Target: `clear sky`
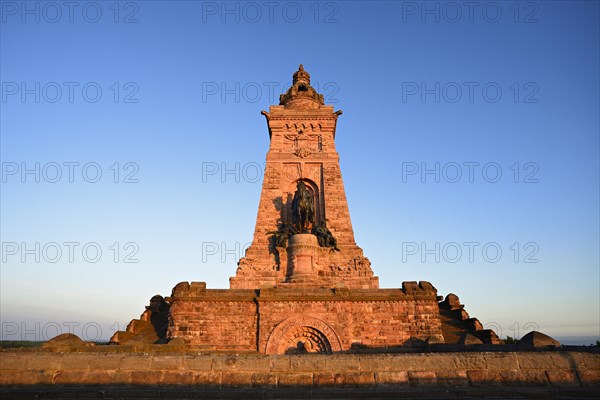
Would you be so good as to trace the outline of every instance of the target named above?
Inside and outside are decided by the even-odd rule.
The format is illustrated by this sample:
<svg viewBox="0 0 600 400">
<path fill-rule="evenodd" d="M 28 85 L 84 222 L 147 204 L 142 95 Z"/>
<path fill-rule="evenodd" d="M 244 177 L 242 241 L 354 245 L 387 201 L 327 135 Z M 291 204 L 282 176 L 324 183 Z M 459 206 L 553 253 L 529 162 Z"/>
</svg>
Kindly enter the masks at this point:
<svg viewBox="0 0 600 400">
<path fill-rule="evenodd" d="M 0 307 L 3 339 L 42 340 L 70 330 L 87 339 L 105 339 L 141 313 L 152 294 L 168 295 L 179 281 L 206 281 L 209 288 L 226 288 L 243 250 L 252 239 L 269 137 L 262 110 L 278 102 L 278 95 L 290 85 L 292 74 L 302 62 L 326 102 L 345 112 L 339 119 L 336 140 L 356 240 L 369 258 L 382 287 L 400 287 L 403 281 L 429 280 L 441 295 L 457 293 L 469 313 L 501 335 L 517 337 L 534 328 L 567 342 L 590 342 L 600 337 L 599 212 L 599 2 L 410 2 L 313 1 L 279 2 L 123 1 L 73 2 L 1 1 L 1 231 L 2 253 Z"/>
</svg>

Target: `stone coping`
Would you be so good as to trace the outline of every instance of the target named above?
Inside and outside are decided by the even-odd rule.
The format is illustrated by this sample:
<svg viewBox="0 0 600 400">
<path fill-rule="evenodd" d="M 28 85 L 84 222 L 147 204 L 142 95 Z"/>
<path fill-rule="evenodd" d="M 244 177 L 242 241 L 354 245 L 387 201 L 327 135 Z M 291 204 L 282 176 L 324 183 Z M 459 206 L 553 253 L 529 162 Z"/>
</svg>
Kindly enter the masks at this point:
<svg viewBox="0 0 600 400">
<path fill-rule="evenodd" d="M 433 300 L 437 302 L 437 292 L 429 282 L 422 281 L 420 282 L 403 282 L 402 288 L 366 289 L 360 289 L 341 287 L 336 288 L 304 287 L 297 286 L 289 287 L 283 284 L 277 287 L 256 289 L 206 289 L 206 282 L 181 282 L 174 287 L 172 295 L 166 298 L 169 302 L 190 300 L 199 301 L 280 301 L 353 301 L 357 302 L 372 301 L 407 301 L 422 300 L 429 301 Z"/>
<path fill-rule="evenodd" d="M 0 355 L 0 387 L 18 388 L 34 385 L 154 385 L 195 386 L 219 388 L 254 387 L 280 388 L 291 387 L 319 388 L 336 387 L 378 388 L 385 387 L 554 387 L 563 388 L 600 387 L 600 352 L 552 351 L 528 352 L 477 352 L 384 354 L 288 355 L 230 354 L 148 353 L 109 353 L 103 352 L 56 353 L 37 351 L 2 351 Z"/>
<path fill-rule="evenodd" d="M 110 354 L 117 353 L 143 354 L 158 353 L 169 353 L 199 355 L 228 355 L 233 354 L 263 356 L 263 354 L 255 351 L 225 350 L 212 350 L 209 346 L 177 344 L 129 344 L 125 345 L 109 344 L 96 344 L 84 342 L 82 346 L 26 347 L 22 348 L 0 348 L 0 358 L 3 353 L 104 353 Z M 489 344 L 475 344 L 471 345 L 451 344 L 429 344 L 422 347 L 406 347 L 402 346 L 381 348 L 352 349 L 336 355 L 359 355 L 363 356 L 392 354 L 428 354 L 451 353 L 479 353 L 483 352 L 498 353 L 563 352 L 593 353 L 600 354 L 600 348 L 589 346 L 574 346 L 564 345 L 560 347 L 548 347 L 542 348 L 524 347 L 518 344 L 503 344 L 499 345 Z M 305 354 L 310 357 L 322 356 L 318 354 Z M 332 355 L 324 355 L 327 357 Z"/>
</svg>

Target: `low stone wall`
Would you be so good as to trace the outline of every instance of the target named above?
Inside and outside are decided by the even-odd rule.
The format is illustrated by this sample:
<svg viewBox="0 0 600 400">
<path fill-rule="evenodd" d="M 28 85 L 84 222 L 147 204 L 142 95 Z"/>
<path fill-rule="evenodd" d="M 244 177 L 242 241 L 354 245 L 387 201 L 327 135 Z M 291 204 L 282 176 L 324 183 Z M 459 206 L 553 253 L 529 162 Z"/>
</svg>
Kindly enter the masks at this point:
<svg viewBox="0 0 600 400">
<path fill-rule="evenodd" d="M 277 388 L 294 387 L 324 388 L 329 387 L 399 387 L 443 387 L 528 386 L 578 388 L 576 387 L 600 387 L 600 354 L 596 352 L 559 351 L 537 352 L 494 352 L 387 354 L 295 355 L 269 356 L 254 354 L 242 354 L 136 353 L 94 352 L 60 353 L 41 351 L 5 351 L 0 352 L 0 384 L 2 388 L 28 387 L 34 385 L 52 386 L 69 385 L 160 385 L 203 386 L 208 388 L 265 387 Z"/>
</svg>

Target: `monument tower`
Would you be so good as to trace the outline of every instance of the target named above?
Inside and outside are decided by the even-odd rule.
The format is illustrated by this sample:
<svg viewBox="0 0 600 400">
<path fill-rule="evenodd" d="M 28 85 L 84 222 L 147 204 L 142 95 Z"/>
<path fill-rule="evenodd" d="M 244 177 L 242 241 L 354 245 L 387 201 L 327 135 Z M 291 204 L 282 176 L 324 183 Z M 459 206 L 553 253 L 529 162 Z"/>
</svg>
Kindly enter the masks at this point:
<svg viewBox="0 0 600 400">
<path fill-rule="evenodd" d="M 335 142 L 337 120 L 343 111 L 334 111 L 334 106 L 324 105 L 324 98 L 310 84 L 310 77 L 301 64 L 293 76 L 293 83 L 286 93 L 280 96 L 280 104 L 262 112 L 267 121 L 270 140 L 270 147 L 266 157 L 266 166 L 253 240 L 244 257 L 239 261 L 236 276 L 230 279 L 231 289 L 256 288 L 271 285 L 300 282 L 305 285 L 330 286 L 341 283 L 350 288 L 378 288 L 378 278 L 373 276 L 369 261 L 355 242 Z M 313 240 L 314 251 L 312 255 L 299 255 L 311 258 L 300 274 L 293 264 L 300 258 L 295 254 L 289 254 L 284 241 L 275 239 L 287 234 L 286 229 L 293 225 L 293 198 L 299 182 L 303 183 L 311 198 L 313 207 L 312 229 L 326 227 L 337 242 L 337 249 L 318 245 Z M 302 247 L 311 246 L 307 237 Z"/>
<path fill-rule="evenodd" d="M 412 343 L 453 343 L 471 333 L 485 343 L 498 342 L 497 336 L 468 315 L 456 296 L 450 293 L 443 302 L 430 282 L 403 282 L 400 289 L 380 289 L 369 262 L 355 242 L 335 144 L 336 124 L 341 112 L 328 105 L 310 84 L 310 76 L 301 66 L 293 75 L 293 84 L 280 98 L 280 103 L 261 113 L 267 118 L 270 142 L 253 240 L 244 257 L 239 260 L 235 277 L 230 278 L 230 289 L 207 289 L 205 282 L 181 282 L 175 286 L 170 297 L 155 296 L 140 319 L 132 321 L 125 332 L 117 332 L 111 341 L 119 344 L 146 341 L 161 343 L 177 338 L 192 349 L 206 351 L 235 351 L 280 354 L 304 352 L 335 353 L 355 350 L 390 348 Z"/>
</svg>

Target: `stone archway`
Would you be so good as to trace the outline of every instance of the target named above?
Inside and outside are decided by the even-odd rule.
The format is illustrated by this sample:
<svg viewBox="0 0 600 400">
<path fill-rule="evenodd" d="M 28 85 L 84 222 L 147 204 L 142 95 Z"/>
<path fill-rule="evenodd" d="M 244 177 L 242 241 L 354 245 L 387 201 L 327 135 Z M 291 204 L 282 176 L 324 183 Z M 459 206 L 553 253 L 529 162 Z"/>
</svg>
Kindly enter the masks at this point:
<svg viewBox="0 0 600 400">
<path fill-rule="evenodd" d="M 285 201 L 284 209 L 281 216 L 283 222 L 290 224 L 292 223 L 292 211 L 291 206 L 293 197 L 296 190 L 298 182 L 301 181 L 305 183 L 306 187 L 313 199 L 315 224 L 321 223 L 324 219 L 321 195 L 318 185 L 310 179 L 306 178 L 301 178 L 290 181 L 282 197 Z"/>
<path fill-rule="evenodd" d="M 342 351 L 341 343 L 338 336 L 332 328 L 325 322 L 317 318 L 309 316 L 292 316 L 282 321 L 274 328 L 269 337 L 265 349 L 265 354 L 272 354 L 307 353 L 314 353 L 329 354 Z"/>
</svg>

